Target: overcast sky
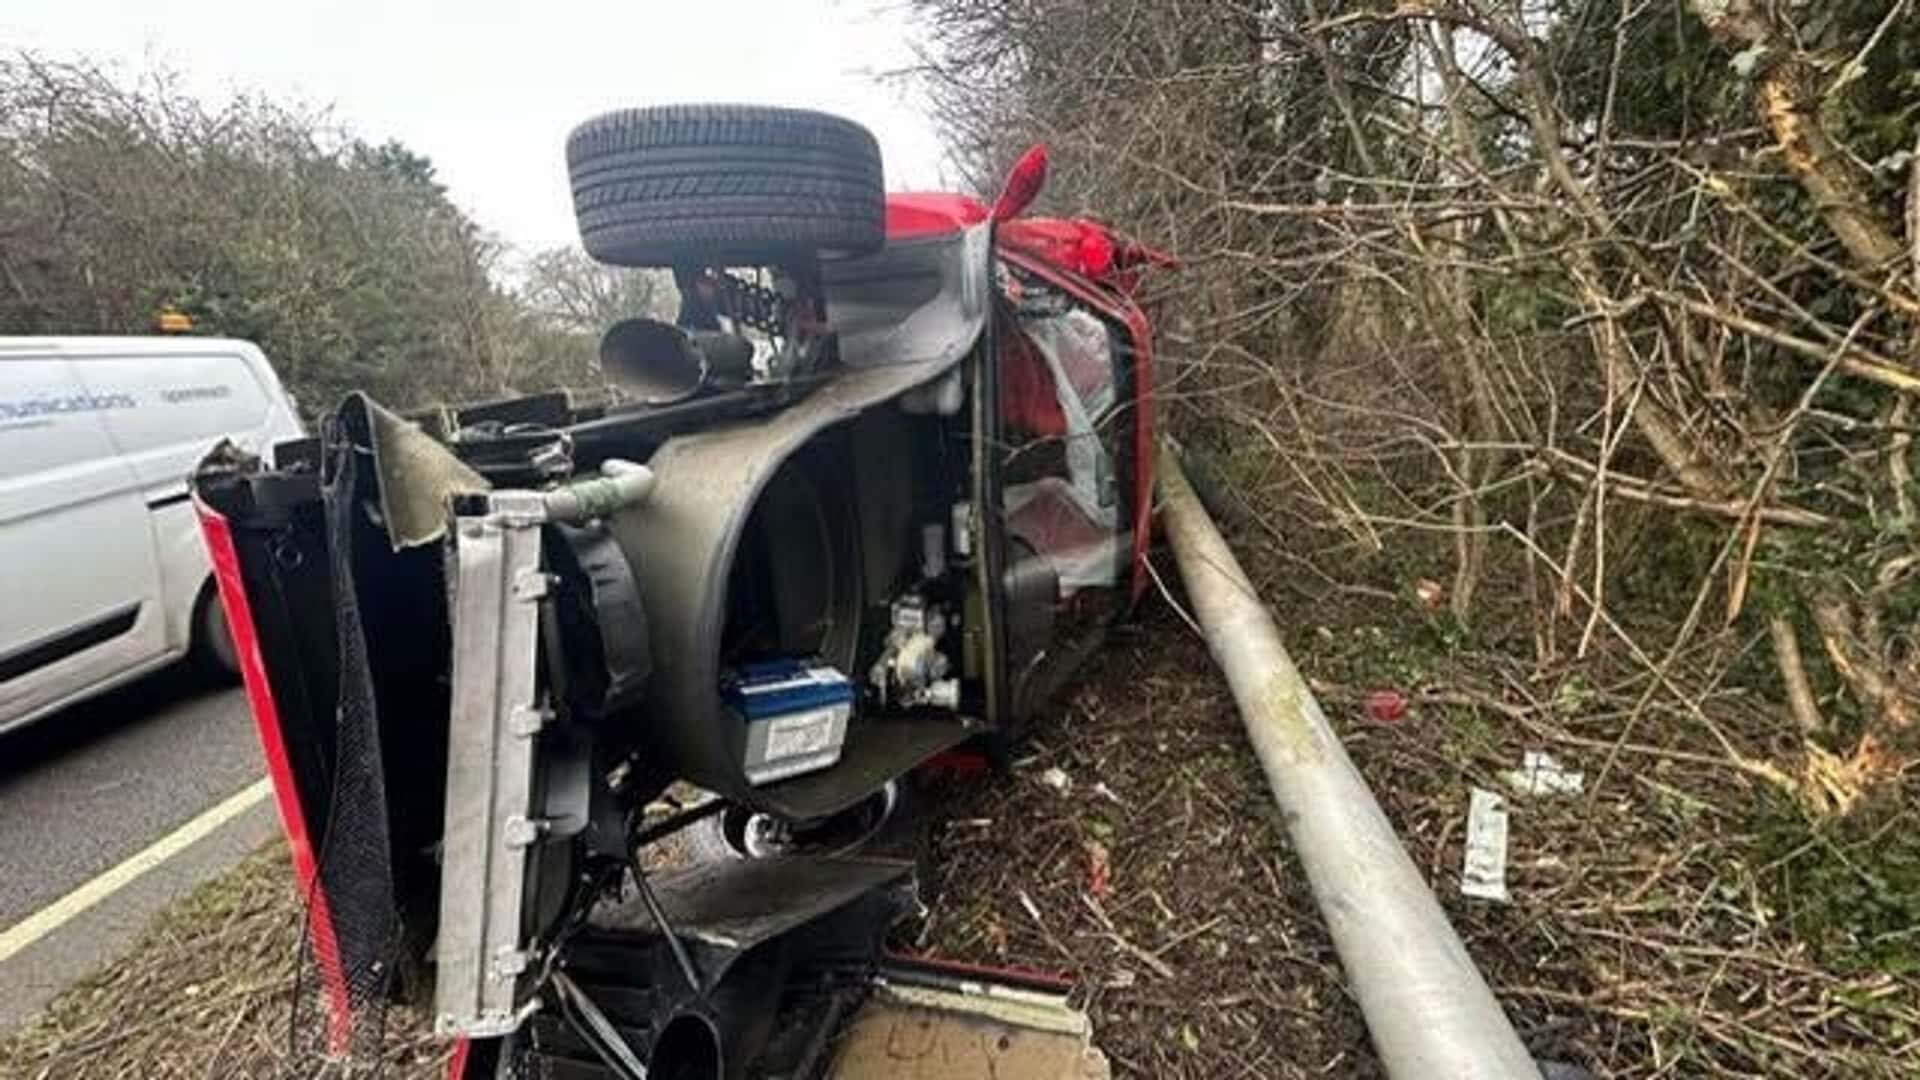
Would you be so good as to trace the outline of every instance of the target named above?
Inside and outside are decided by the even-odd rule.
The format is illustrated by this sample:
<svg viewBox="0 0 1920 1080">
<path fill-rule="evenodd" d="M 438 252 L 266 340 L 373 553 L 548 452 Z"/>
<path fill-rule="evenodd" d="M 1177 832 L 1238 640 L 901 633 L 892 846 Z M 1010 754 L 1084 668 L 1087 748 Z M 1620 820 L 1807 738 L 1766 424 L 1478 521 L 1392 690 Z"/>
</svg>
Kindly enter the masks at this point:
<svg viewBox="0 0 1920 1080">
<path fill-rule="evenodd" d="M 738 101 L 819 107 L 866 123 L 881 141 L 890 189 L 934 186 L 940 178 L 942 155 L 932 124 L 899 85 L 878 82 L 875 75 L 911 64 L 910 29 L 902 0 L 633 0 L 622 2 L 467 0 L 0 0 L 0 46 L 110 61 L 133 73 L 158 64 L 180 71 L 196 94 L 219 96 L 246 88 L 334 107 L 338 120 L 372 142 L 396 137 L 433 160 L 453 197 L 485 227 L 525 251 L 575 241 L 562 147 L 570 127 L 594 113 L 621 106 L 696 100 Z"/>
</svg>

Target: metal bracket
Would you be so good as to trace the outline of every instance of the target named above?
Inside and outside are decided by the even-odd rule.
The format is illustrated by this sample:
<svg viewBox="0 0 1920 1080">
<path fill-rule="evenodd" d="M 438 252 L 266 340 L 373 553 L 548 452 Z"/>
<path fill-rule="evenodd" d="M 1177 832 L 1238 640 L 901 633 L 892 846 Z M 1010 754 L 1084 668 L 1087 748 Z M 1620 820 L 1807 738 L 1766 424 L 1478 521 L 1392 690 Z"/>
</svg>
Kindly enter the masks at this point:
<svg viewBox="0 0 1920 1080">
<path fill-rule="evenodd" d="M 509 713 L 508 728 L 513 735 L 523 738 L 530 738 L 537 734 L 550 722 L 554 715 L 552 710 L 534 706 L 532 707 L 516 707 Z"/>
<path fill-rule="evenodd" d="M 527 970 L 532 960 L 532 953 L 525 951 L 506 951 L 495 957 L 489 973 L 493 979 L 510 980 Z"/>
<path fill-rule="evenodd" d="M 511 849 L 517 849 L 529 847 L 538 842 L 545 831 L 546 822 L 541 819 L 517 815 L 512 815 L 503 823 L 502 838 L 506 846 Z"/>
<path fill-rule="evenodd" d="M 551 577 L 543 572 L 536 569 L 521 572 L 513 579 L 511 594 L 513 599 L 522 603 L 537 603 L 548 595 L 551 585 Z"/>
</svg>

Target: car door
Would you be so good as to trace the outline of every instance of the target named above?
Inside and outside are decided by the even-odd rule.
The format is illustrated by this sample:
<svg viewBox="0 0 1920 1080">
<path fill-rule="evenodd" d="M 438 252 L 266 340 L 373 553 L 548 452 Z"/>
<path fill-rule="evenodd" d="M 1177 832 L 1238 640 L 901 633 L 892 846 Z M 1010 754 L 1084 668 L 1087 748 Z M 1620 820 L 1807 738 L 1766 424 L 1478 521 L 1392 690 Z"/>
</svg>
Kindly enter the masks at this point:
<svg viewBox="0 0 1920 1080">
<path fill-rule="evenodd" d="M 1150 424 L 1144 409 L 1147 347 L 1144 322 L 1126 298 L 1045 261 L 1002 253 L 995 343 L 996 517 L 1002 553 L 1008 687 L 1013 717 L 1026 716 L 1064 683 L 1101 642 L 1106 628 L 1139 594 L 1148 524 Z"/>
<path fill-rule="evenodd" d="M 0 562 L 7 566 L 10 595 L 0 605 L 0 728 L 19 722 L 165 654 L 165 631 L 158 569 L 138 478 L 107 435 L 103 414 L 138 407 L 133 395 L 112 390 L 90 391 L 75 378 L 72 361 L 55 353 L 25 355 L 0 352 Z"/>
</svg>

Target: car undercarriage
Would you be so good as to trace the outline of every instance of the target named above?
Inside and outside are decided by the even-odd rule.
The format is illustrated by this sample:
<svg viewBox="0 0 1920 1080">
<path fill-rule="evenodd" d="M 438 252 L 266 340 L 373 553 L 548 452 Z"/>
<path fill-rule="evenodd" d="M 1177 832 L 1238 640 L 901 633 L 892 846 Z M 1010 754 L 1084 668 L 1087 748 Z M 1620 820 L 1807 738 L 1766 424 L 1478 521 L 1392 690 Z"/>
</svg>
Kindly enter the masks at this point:
<svg viewBox="0 0 1920 1080">
<path fill-rule="evenodd" d="M 568 145 L 584 242 L 603 261 L 671 267 L 682 299 L 672 322 L 638 315 L 606 329 L 599 360 L 610 394 L 541 393 L 506 401 L 399 411 L 350 395 L 309 440 L 277 447 L 270 463 L 220 448 L 199 469 L 194 489 L 308 909 L 312 1006 L 301 1020 L 319 1054 L 350 1057 L 380 1037 L 380 1011 L 395 998 L 428 1003 L 461 1077 L 1100 1077 L 1106 1069 L 1064 985 L 1041 976 L 957 968 L 889 950 L 889 931 L 918 911 L 917 781 L 931 770 L 1001 757 L 1140 593 L 1151 492 L 1151 338 L 1133 286 L 1152 256 L 1089 222 L 1020 217 L 1039 189 L 1045 155 L 1028 155 L 992 208 L 956 194 L 883 197 L 877 152 L 856 124 L 794 110 L 706 106 L 629 110 L 583 124 Z"/>
</svg>

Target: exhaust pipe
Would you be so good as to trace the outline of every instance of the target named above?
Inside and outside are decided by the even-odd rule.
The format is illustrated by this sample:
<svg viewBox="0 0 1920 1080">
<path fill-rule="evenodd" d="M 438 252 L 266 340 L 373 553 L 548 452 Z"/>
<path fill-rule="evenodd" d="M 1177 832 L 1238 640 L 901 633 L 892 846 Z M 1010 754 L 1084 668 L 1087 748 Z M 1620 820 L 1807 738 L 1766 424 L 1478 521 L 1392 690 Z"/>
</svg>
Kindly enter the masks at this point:
<svg viewBox="0 0 1920 1080">
<path fill-rule="evenodd" d="M 1282 644 L 1276 626 L 1192 488 L 1174 454 L 1162 446 L 1158 467 L 1161 516 L 1197 619 L 1217 664 L 1224 670 L 1254 748 L 1388 1076 L 1401 1080 L 1540 1080 L 1540 1073 L 1361 776 L 1353 765 Z"/>
<path fill-rule="evenodd" d="M 716 331 L 689 330 L 651 318 L 630 318 L 614 324 L 603 336 L 600 346 L 600 363 L 608 378 L 631 392 L 644 404 L 659 406 L 681 403 L 711 388 L 742 385 L 752 378 L 753 343 L 741 335 Z"/>
</svg>

